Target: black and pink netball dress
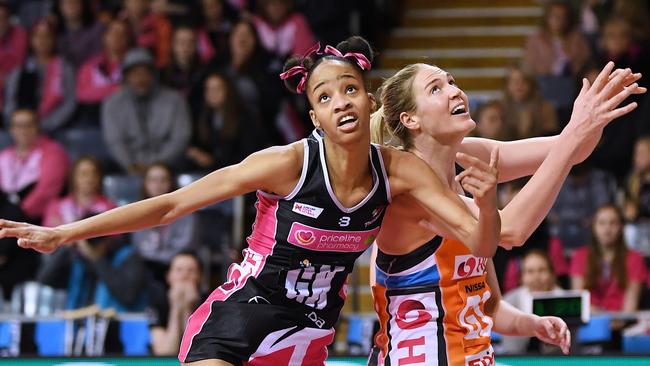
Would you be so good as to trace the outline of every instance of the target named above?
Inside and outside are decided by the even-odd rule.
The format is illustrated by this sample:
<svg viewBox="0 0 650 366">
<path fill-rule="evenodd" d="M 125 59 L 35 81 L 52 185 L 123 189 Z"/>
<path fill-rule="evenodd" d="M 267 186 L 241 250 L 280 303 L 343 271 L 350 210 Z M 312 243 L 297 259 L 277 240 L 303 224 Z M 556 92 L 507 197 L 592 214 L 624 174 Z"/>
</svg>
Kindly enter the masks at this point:
<svg viewBox="0 0 650 366">
<path fill-rule="evenodd" d="M 310 137 L 304 140 L 304 159 L 301 177 L 293 191 L 285 198 L 258 191 L 257 216 L 242 262 L 229 267 L 227 282 L 215 290 L 190 318 L 182 340 L 179 359 L 182 363 L 207 359 L 220 359 L 238 365 L 323 365 L 327 355 L 326 346 L 333 342 L 334 332 L 333 327 L 338 318 L 346 296 L 346 278 L 351 273 L 355 261 L 373 242 L 380 229 L 385 209 L 391 198 L 386 171 L 378 145 L 371 145 L 368 162 L 373 179 L 372 191 L 354 207 L 346 208 L 335 197 L 328 176 L 323 139 L 317 129 Z"/>
</svg>

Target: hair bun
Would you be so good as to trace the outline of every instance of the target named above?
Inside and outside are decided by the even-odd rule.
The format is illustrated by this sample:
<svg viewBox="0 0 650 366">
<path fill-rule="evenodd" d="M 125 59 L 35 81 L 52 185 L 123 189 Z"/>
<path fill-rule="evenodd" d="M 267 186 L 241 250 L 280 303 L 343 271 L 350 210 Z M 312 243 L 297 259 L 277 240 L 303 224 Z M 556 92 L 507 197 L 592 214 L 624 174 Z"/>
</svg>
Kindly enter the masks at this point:
<svg viewBox="0 0 650 366">
<path fill-rule="evenodd" d="M 344 54 L 349 52 L 356 53 L 362 53 L 372 64 L 374 57 L 374 53 L 368 41 L 362 37 L 358 36 L 352 36 L 346 40 L 339 43 L 336 47 L 340 52 Z"/>
<path fill-rule="evenodd" d="M 287 89 L 293 93 L 297 93 L 296 89 L 302 78 L 302 74 L 298 74 L 287 78 L 283 80 L 284 84 Z M 293 56 L 286 61 L 283 68 L 283 73 L 295 66 L 301 65 L 304 63 L 310 63 L 299 56 Z"/>
</svg>

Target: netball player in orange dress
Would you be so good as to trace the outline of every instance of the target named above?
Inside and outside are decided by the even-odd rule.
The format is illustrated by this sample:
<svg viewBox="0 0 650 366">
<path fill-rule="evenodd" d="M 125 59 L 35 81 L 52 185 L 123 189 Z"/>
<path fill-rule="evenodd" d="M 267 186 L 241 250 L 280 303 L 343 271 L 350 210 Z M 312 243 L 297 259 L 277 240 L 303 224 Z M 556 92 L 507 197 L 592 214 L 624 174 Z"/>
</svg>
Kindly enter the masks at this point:
<svg viewBox="0 0 650 366">
<path fill-rule="evenodd" d="M 371 269 L 376 277 L 373 293 L 381 327 L 376 337 L 376 347 L 368 364 L 401 365 L 453 365 L 486 366 L 495 364 L 490 338 L 491 330 L 510 335 L 535 336 L 568 352 L 571 337 L 562 319 L 524 314 L 501 300 L 491 257 L 494 252 L 479 251 L 467 245 L 444 228 L 429 224 L 431 217 L 413 198 L 406 195 L 396 198 L 387 211 L 383 227 L 377 239 L 376 266 Z M 372 117 L 375 142 L 390 143 L 413 153 L 426 162 L 448 186 L 462 196 L 463 189 L 476 197 L 483 185 L 492 184 L 493 175 L 483 174 L 494 170 L 496 160 L 501 182 L 536 172 L 529 182 L 502 212 L 501 244 L 507 247 L 521 245 L 545 217 L 572 165 L 581 161 L 593 150 L 606 124 L 636 107 L 635 103 L 615 109 L 629 94 L 645 92 L 634 83 L 640 76 L 625 69 L 612 72 L 613 64 L 609 64 L 590 87 L 586 81 L 575 103 L 570 122 L 559 136 L 504 143 L 482 139 L 463 139 L 476 126 L 469 115 L 467 97 L 455 83 L 451 75 L 434 66 L 418 64 L 408 66 L 384 82 L 381 91 L 382 108 Z M 455 162 L 470 168 L 455 177 Z M 459 151 L 464 151 L 490 161 L 490 165 Z M 469 208 L 475 210 L 473 200 L 464 199 Z"/>
</svg>

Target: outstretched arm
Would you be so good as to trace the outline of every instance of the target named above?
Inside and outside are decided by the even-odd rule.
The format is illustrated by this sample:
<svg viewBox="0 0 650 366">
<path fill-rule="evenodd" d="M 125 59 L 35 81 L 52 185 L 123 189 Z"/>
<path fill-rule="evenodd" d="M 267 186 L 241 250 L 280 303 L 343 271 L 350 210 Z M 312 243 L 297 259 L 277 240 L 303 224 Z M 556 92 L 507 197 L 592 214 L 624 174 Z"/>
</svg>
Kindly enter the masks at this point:
<svg viewBox="0 0 650 366">
<path fill-rule="evenodd" d="M 241 163 L 218 170 L 187 186 L 173 192 L 113 209 L 87 219 L 53 228 L 48 228 L 22 223 L 0 220 L 0 237 L 16 237 L 20 246 L 44 252 L 51 252 L 61 245 L 92 237 L 103 236 L 139 230 L 169 223 L 178 218 L 205 206 L 258 189 L 281 194 L 290 192 L 300 176 L 303 150 L 300 142 L 289 146 L 271 148 L 252 154 Z M 276 174 L 279 170 L 287 174 Z"/>
<path fill-rule="evenodd" d="M 592 86 L 585 80 L 580 94 L 575 102 L 571 120 L 558 139 L 538 170 L 524 187 L 502 211 L 501 246 L 509 247 L 522 245 L 546 216 L 571 168 L 575 156 L 586 151 L 591 153 L 602 133 L 602 129 L 612 120 L 630 112 L 636 107 L 636 102 L 617 109 L 615 108 L 632 93 L 645 91 L 634 83 L 626 88 L 625 84 L 632 72 L 628 70 L 620 72 L 613 78 L 608 78 L 614 65 L 610 63 L 605 67 Z M 486 168 L 487 164 L 473 157 L 460 153 L 457 158 L 465 164 Z M 463 172 L 457 178 L 462 184 L 472 172 Z"/>
<path fill-rule="evenodd" d="M 501 141 L 471 137 L 465 138 L 461 144 L 460 152 L 477 157 L 484 161 L 488 161 L 491 151 L 495 148 L 499 149 L 501 157 L 497 167 L 499 172 L 499 182 L 506 182 L 519 178 L 533 175 L 540 166 L 551 150 L 554 144 L 560 139 L 560 135 L 547 137 L 538 137 L 512 141 Z M 598 142 L 599 136 L 593 136 L 590 141 L 585 142 L 571 159 L 571 164 L 575 165 L 585 160 L 594 149 L 590 147 Z M 625 73 L 624 81 L 618 85 L 618 89 L 612 89 L 610 98 L 622 90 L 621 88 L 637 81 L 641 78 L 641 74 L 626 73 L 621 69 L 616 69 L 609 77 L 609 82 L 621 73 Z M 637 93 L 643 92 L 642 87 L 632 92 Z M 465 162 L 459 162 L 462 166 Z"/>
<path fill-rule="evenodd" d="M 549 153 L 552 147 L 557 140 L 559 136 L 553 136 L 549 137 L 541 137 L 531 138 L 513 141 L 501 141 L 472 137 L 465 138 L 461 144 L 460 152 L 469 155 L 476 157 L 484 161 L 488 161 L 490 153 L 494 148 L 498 148 L 501 156 L 498 167 L 499 173 L 499 183 L 506 182 L 526 176 L 532 175 L 540 166 Z M 457 162 L 466 169 L 464 161 Z"/>
<path fill-rule="evenodd" d="M 489 165 L 484 172 L 484 179 L 468 188 L 474 197 L 476 205 L 479 209 L 476 219 L 455 193 L 441 181 L 425 162 L 413 154 L 403 152 L 388 148 L 382 148 L 384 156 L 388 156 L 387 165 L 390 177 L 390 187 L 394 196 L 405 193 L 414 197 L 431 215 L 429 219 L 430 223 L 438 234 L 456 239 L 464 243 L 475 256 L 490 257 L 494 255 L 498 244 L 501 224 L 496 202 L 496 191 L 498 154 L 495 150 Z"/>
</svg>

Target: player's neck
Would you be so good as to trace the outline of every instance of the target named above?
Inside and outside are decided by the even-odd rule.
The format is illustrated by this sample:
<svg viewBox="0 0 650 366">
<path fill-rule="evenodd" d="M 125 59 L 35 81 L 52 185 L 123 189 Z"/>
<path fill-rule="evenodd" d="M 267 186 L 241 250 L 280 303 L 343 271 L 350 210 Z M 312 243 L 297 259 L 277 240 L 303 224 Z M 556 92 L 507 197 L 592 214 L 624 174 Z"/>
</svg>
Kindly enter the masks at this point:
<svg viewBox="0 0 650 366">
<path fill-rule="evenodd" d="M 414 148 L 412 152 L 425 161 L 431 168 L 438 177 L 450 187 L 453 187 L 455 174 L 455 168 L 456 154 L 460 148 L 460 143 L 443 143 L 425 134 L 422 134 L 414 139 Z"/>
<path fill-rule="evenodd" d="M 327 139 L 324 140 L 326 154 L 325 158 L 330 179 L 331 184 L 344 189 L 357 187 L 365 183 L 370 175 L 369 166 L 369 155 L 370 143 L 358 143 L 348 146 L 343 146 L 332 143 Z"/>
</svg>

